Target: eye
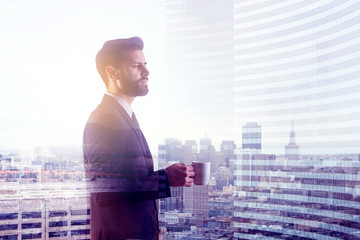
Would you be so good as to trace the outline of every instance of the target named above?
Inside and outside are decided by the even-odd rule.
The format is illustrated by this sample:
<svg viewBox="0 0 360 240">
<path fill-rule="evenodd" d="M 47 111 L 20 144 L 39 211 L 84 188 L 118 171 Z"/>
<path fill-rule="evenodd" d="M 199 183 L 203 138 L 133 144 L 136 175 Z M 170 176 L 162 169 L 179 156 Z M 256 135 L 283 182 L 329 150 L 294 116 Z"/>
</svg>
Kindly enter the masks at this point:
<svg viewBox="0 0 360 240">
<path fill-rule="evenodd" d="M 130 66 L 135 69 L 139 69 L 146 68 L 147 64 L 148 63 L 134 63 Z"/>
</svg>

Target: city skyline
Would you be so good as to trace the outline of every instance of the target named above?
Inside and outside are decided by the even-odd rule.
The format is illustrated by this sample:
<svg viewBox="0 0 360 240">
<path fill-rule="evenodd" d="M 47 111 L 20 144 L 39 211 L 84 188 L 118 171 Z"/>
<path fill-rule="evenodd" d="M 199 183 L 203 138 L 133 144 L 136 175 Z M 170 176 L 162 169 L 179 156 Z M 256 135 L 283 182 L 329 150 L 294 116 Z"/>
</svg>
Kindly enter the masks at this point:
<svg viewBox="0 0 360 240">
<path fill-rule="evenodd" d="M 200 238 L 206 236 L 212 239 L 227 239 L 246 238 L 252 235 L 271 237 L 278 236 L 307 237 L 311 239 L 339 239 L 350 238 L 357 239 L 359 226 L 358 210 L 360 155 L 297 155 L 281 156 L 260 153 L 256 145 L 251 149 L 235 148 L 233 141 L 223 141 L 219 151 L 216 151 L 210 138 L 202 138 L 199 142 L 191 141 L 182 142 L 177 139 L 165 139 L 165 144 L 159 144 L 159 167 L 163 168 L 175 162 L 190 164 L 192 160 L 210 161 L 212 166 L 209 186 L 195 186 L 185 189 L 176 187 L 171 189 L 172 197 L 159 202 L 160 227 L 167 230 L 166 239 L 171 239 L 173 235 L 184 237 L 194 235 Z M 16 152 L 0 155 L 1 170 L 0 175 L 0 190 L 2 194 L 0 200 L 0 236 L 10 239 L 29 238 L 39 239 L 57 237 L 69 238 L 73 236 L 88 237 L 90 229 L 90 222 L 87 193 L 85 189 L 85 179 L 80 167 L 82 160 L 81 148 L 64 148 L 54 147 L 50 149 L 37 148 L 32 159 L 24 159 L 30 166 L 16 170 L 16 163 L 23 160 Z M 296 131 L 289 131 L 289 145 L 294 147 Z"/>
</svg>

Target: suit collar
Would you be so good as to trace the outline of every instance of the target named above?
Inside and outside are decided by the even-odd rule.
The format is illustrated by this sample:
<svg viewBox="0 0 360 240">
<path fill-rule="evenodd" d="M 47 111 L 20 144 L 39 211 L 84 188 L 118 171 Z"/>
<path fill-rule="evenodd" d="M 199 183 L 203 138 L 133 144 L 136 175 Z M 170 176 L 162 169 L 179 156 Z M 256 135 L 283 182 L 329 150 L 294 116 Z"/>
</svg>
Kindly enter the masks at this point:
<svg viewBox="0 0 360 240">
<path fill-rule="evenodd" d="M 114 98 L 124 109 L 128 114 L 131 118 L 132 116 L 133 111 L 129 103 L 127 102 L 122 98 L 121 97 L 111 93 L 107 92 L 105 92 L 105 95 L 108 95 Z"/>
<path fill-rule="evenodd" d="M 104 95 L 102 101 L 103 104 L 106 105 L 110 105 L 116 109 L 126 120 L 132 128 L 139 128 L 139 126 L 137 120 L 134 121 L 125 110 L 123 107 L 116 99 L 109 95 L 105 94 Z"/>
</svg>

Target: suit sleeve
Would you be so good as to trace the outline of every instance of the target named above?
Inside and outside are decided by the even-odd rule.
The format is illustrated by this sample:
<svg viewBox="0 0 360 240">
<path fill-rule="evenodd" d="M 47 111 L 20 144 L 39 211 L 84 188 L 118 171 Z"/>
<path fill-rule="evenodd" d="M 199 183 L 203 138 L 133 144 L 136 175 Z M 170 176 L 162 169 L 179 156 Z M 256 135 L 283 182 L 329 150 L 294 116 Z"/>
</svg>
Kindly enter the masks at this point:
<svg viewBox="0 0 360 240">
<path fill-rule="evenodd" d="M 137 129 L 134 129 L 120 121 L 110 114 L 102 116 L 95 121 L 89 121 L 86 126 L 84 131 L 83 146 L 85 169 L 85 173 L 88 180 L 87 187 L 91 194 L 96 194 L 96 201 L 101 206 L 107 206 L 123 202 L 153 200 L 170 196 L 170 189 L 168 180 L 164 170 L 153 171 L 153 160 L 151 156 L 150 151 L 146 152 L 141 146 L 141 141 L 147 141 L 144 139 L 139 139 L 136 133 Z"/>
</svg>

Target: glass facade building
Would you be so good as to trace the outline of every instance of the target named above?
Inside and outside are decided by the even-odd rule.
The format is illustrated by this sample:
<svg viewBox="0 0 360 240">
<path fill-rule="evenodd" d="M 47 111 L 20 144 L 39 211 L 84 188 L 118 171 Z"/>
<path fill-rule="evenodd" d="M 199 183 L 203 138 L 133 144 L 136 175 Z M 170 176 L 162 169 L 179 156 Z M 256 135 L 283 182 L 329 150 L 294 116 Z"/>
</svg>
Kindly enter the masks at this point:
<svg viewBox="0 0 360 240">
<path fill-rule="evenodd" d="M 237 191 L 234 206 L 234 237 L 238 239 L 327 239 L 360 239 L 359 210 L 359 177 L 360 165 L 359 161 L 360 123 L 360 67 L 360 6 L 358 1 L 235 1 L 234 10 L 234 104 L 235 126 L 250 121 L 256 121 L 262 125 L 263 146 L 262 152 L 267 154 L 238 154 L 236 162 L 237 170 L 235 170 Z"/>
<path fill-rule="evenodd" d="M 253 121 L 257 122 L 262 125 L 263 137 L 263 149 L 267 149 L 271 152 L 282 153 L 282 147 L 287 139 L 290 123 L 295 120 L 297 136 L 297 143 L 301 145 L 302 153 L 325 153 L 330 154 L 359 152 L 360 135 L 359 82 L 359 26 L 359 1 L 235 1 L 234 10 L 234 96 L 235 126 Z"/>
<path fill-rule="evenodd" d="M 233 42 L 234 23 L 233 14 L 234 7 L 232 1 L 223 1 L 213 0 L 207 1 L 172 0 L 163 2 L 163 55 L 164 61 L 161 73 L 163 77 L 162 89 L 167 89 L 160 94 L 165 98 L 160 107 L 166 112 L 173 112 L 172 116 L 167 116 L 166 121 L 181 122 L 177 127 L 176 138 L 183 133 L 192 132 L 202 136 L 205 134 L 221 136 L 225 139 L 233 139 L 233 73 L 233 63 L 234 59 Z"/>
<path fill-rule="evenodd" d="M 242 127 L 242 148 L 245 149 L 249 148 L 250 149 L 256 149 L 260 151 L 261 151 L 261 141 L 262 137 L 261 130 L 261 126 L 259 125 L 255 122 L 247 122 L 245 126 L 244 124 Z"/>
<path fill-rule="evenodd" d="M 234 173 L 236 190 L 234 194 L 231 224 L 233 239 L 360 239 L 359 211 L 360 161 L 360 94 L 360 3 L 355 1 L 199 1 L 173 0 L 164 2 L 164 46 L 167 62 L 171 62 L 167 76 L 172 94 L 175 88 L 180 101 L 177 107 L 186 108 L 190 117 L 199 118 L 200 124 L 189 127 L 188 132 L 193 128 L 207 129 L 211 138 L 215 137 L 241 140 L 241 145 L 237 145 L 236 156 L 227 164 Z M 247 124 L 256 123 L 262 127 L 251 129 Z M 261 149 L 261 152 L 247 149 Z M 188 116 L 183 116 L 185 123 Z"/>
</svg>

